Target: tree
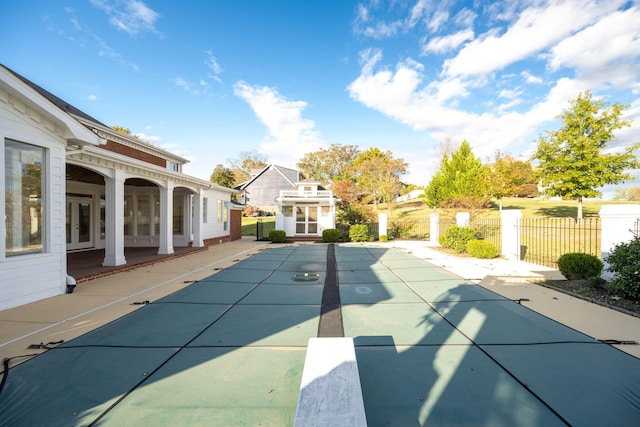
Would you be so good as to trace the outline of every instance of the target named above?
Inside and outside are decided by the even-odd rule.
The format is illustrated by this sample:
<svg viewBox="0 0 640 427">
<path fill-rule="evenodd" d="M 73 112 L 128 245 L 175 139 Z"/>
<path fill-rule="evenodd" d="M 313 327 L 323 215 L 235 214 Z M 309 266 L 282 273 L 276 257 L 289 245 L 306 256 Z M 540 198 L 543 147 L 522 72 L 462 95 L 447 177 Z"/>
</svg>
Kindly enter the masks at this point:
<svg viewBox="0 0 640 427">
<path fill-rule="evenodd" d="M 231 166 L 236 178 L 235 185 L 248 180 L 252 177 L 252 172 L 262 169 L 268 165 L 266 156 L 263 155 L 254 150 L 252 151 L 248 151 L 240 152 L 239 157 L 234 159 L 229 159 L 227 160 Z"/>
<path fill-rule="evenodd" d="M 489 166 L 490 172 L 487 176 L 487 187 L 490 195 L 499 199 L 501 210 L 503 197 L 521 197 L 533 195 L 537 192 L 537 180 L 531 163 L 516 159 L 510 155 L 503 155 L 498 151 L 496 153 L 494 163 Z"/>
<path fill-rule="evenodd" d="M 614 200 L 625 201 L 640 201 L 640 186 L 634 186 L 632 187 L 623 188 L 616 190 L 615 194 L 613 198 Z"/>
<path fill-rule="evenodd" d="M 236 178 L 234 173 L 232 169 L 225 167 L 221 164 L 218 164 L 213 171 L 210 177 L 210 181 L 219 185 L 230 188 L 235 185 Z"/>
<path fill-rule="evenodd" d="M 359 153 L 351 164 L 350 170 L 354 180 L 362 193 L 371 196 L 376 208 L 379 202 L 391 202 L 400 191 L 401 186 L 400 177 L 405 174 L 408 166 L 406 162 L 402 159 L 394 159 L 391 151 L 383 152 L 377 148 L 373 147 L 365 151 Z"/>
<path fill-rule="evenodd" d="M 353 145 L 348 145 L 344 146 L 336 144 L 332 144 L 329 148 L 318 150 L 318 151 L 305 154 L 297 164 L 298 169 L 307 177 L 318 180 L 324 185 L 328 185 L 334 181 L 347 178 L 350 164 L 354 161 L 359 151 L 357 146 Z"/>
<path fill-rule="evenodd" d="M 457 150 L 450 155 L 444 153 L 441 163 L 440 168 L 434 176 L 425 190 L 425 203 L 432 207 L 443 207 L 475 209 L 485 207 L 489 201 L 486 185 L 487 167 L 483 165 L 480 159 L 474 156 L 468 141 L 463 141 Z"/>
<path fill-rule="evenodd" d="M 640 162 L 636 159 L 634 151 L 640 148 L 640 144 L 636 143 L 620 152 L 604 152 L 608 143 L 615 139 L 614 131 L 631 125 L 631 120 L 621 120 L 621 113 L 627 106 L 618 103 L 610 104 L 603 100 L 594 100 L 587 90 L 570 103 L 571 107 L 558 117 L 563 123 L 559 130 L 547 132 L 546 136 L 540 137 L 534 158 L 540 161 L 538 175 L 547 194 L 554 196 L 559 196 L 578 200 L 578 220 L 582 220 L 582 198 L 587 197 L 598 197 L 603 194 L 597 189 L 607 184 L 616 184 L 633 178 L 626 170 L 640 167 Z"/>
</svg>

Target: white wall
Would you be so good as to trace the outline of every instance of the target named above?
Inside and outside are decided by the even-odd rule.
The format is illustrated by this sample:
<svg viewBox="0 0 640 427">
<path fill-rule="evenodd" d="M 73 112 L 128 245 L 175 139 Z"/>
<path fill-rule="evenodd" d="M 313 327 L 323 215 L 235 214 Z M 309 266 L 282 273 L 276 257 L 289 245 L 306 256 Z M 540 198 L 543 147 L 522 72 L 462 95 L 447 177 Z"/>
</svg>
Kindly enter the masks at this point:
<svg viewBox="0 0 640 427">
<path fill-rule="evenodd" d="M 4 167 L 4 140 L 9 139 L 47 148 L 45 171 L 47 175 L 45 188 L 46 194 L 43 216 L 44 232 L 43 238 L 44 246 L 44 253 L 33 254 L 10 257 L 5 256 L 4 241 L 0 242 L 2 249 L 0 256 L 0 310 L 24 304 L 66 292 L 66 270 L 65 197 L 65 140 L 62 135 L 55 133 L 61 131 L 59 127 L 48 121 L 45 116 L 23 106 L 15 99 L 9 100 L 6 93 L 0 90 L 0 156 Z M 0 200 L 5 201 L 4 173 L 0 178 Z M 6 233 L 2 220 L 2 236 Z M 4 215 L 4 202 L 2 212 Z"/>
</svg>

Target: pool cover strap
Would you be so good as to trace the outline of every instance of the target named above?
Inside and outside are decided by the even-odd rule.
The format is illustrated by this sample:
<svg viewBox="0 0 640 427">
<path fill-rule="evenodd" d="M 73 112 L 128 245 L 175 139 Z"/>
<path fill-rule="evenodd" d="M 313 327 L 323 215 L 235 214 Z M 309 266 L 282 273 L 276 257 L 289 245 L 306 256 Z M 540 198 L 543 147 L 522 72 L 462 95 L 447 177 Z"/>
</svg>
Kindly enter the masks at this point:
<svg viewBox="0 0 640 427">
<path fill-rule="evenodd" d="M 334 244 L 329 244 L 327 250 L 327 262 L 325 283 L 322 297 L 321 314 L 318 329 L 318 337 L 344 337 L 343 319 L 342 318 L 340 294 L 338 284 L 337 267 Z"/>
</svg>

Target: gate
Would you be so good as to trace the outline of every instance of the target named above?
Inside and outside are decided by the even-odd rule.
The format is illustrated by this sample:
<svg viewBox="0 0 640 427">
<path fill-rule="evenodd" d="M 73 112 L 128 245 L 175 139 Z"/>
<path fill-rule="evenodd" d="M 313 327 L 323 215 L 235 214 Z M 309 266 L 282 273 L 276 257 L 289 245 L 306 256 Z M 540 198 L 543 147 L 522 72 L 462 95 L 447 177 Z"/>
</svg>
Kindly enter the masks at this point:
<svg viewBox="0 0 640 427">
<path fill-rule="evenodd" d="M 521 218 L 521 260 L 550 267 L 557 268 L 557 259 L 563 254 L 576 252 L 590 254 L 601 258 L 601 229 L 599 217 L 591 217 L 578 220 L 571 218 Z"/>
</svg>

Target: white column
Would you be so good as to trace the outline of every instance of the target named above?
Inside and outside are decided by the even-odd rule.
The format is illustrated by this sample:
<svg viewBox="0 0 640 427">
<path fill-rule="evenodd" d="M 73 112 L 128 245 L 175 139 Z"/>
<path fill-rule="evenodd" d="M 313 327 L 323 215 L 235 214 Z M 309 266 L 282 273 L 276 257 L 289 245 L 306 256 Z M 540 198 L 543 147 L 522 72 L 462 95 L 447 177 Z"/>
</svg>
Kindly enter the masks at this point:
<svg viewBox="0 0 640 427">
<path fill-rule="evenodd" d="M 599 213 L 601 220 L 601 258 L 605 265 L 605 269 L 602 274 L 603 278 L 608 279 L 612 278 L 612 274 L 606 272 L 607 264 L 606 259 L 617 245 L 621 243 L 627 243 L 634 238 L 634 233 L 637 221 L 640 217 L 640 204 L 617 204 L 615 205 L 603 205 Z"/>
<path fill-rule="evenodd" d="M 158 254 L 163 254 L 165 255 L 174 253 L 173 244 L 173 196 L 174 184 L 168 180 L 164 187 L 159 187 L 160 205 L 160 225 L 159 248 Z"/>
<path fill-rule="evenodd" d="M 459 212 L 457 213 L 456 214 L 456 220 L 457 226 L 462 227 L 468 227 L 470 224 L 470 213 L 468 212 Z"/>
<path fill-rule="evenodd" d="M 200 189 L 194 194 L 193 234 L 192 247 L 204 247 L 203 234 L 203 200 L 204 190 Z"/>
<path fill-rule="evenodd" d="M 388 238 L 388 215 L 385 213 L 379 213 L 378 215 L 378 219 L 379 227 L 378 232 L 379 236 L 387 236 Z"/>
<path fill-rule="evenodd" d="M 521 255 L 520 223 L 522 216 L 522 210 L 501 210 L 501 238 L 502 254 L 506 259 L 515 260 L 521 260 Z"/>
<path fill-rule="evenodd" d="M 103 262 L 103 266 L 117 266 L 126 264 L 126 260 L 124 254 L 124 192 L 125 172 L 121 170 L 113 170 L 113 177 L 109 177 L 105 178 L 105 199 L 106 209 L 105 226 L 106 230 L 105 243 L 105 257 Z"/>
<path fill-rule="evenodd" d="M 439 246 L 439 223 L 440 215 L 436 213 L 432 213 L 434 214 L 430 214 L 430 242 L 432 245 Z"/>
</svg>

